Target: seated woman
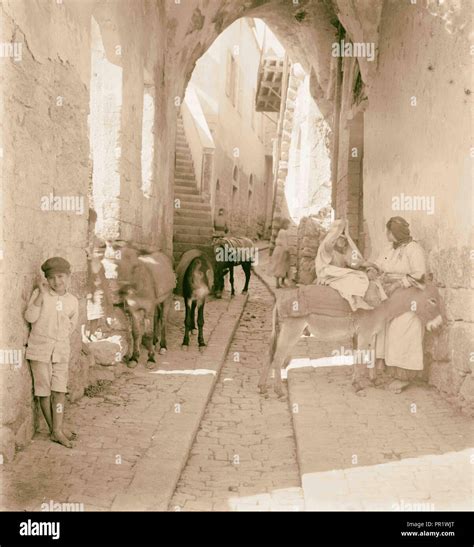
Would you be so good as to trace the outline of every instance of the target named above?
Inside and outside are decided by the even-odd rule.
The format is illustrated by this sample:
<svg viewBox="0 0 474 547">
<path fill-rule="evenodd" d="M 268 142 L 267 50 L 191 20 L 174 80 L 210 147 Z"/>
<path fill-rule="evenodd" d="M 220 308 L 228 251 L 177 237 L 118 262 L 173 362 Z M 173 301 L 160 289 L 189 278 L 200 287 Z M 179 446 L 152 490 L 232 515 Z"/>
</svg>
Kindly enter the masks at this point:
<svg viewBox="0 0 474 547">
<path fill-rule="evenodd" d="M 399 393 L 409 385 L 411 381 L 418 377 L 423 369 L 423 327 L 421 321 L 415 313 L 409 311 L 394 319 L 386 327 L 385 332 L 377 336 L 376 349 L 377 369 L 384 369 L 387 365 L 389 374 L 394 379 L 388 388 L 395 393 Z M 411 279 L 420 280 L 426 273 L 426 264 L 424 251 L 420 244 L 414 241 L 411 236 L 408 223 L 403 217 L 393 217 L 386 223 L 386 231 L 387 239 L 391 244 L 389 248 L 379 256 L 375 263 L 380 272 L 371 267 L 368 271 L 369 279 L 375 279 L 378 273 L 381 273 L 380 280 L 385 291 L 389 297 L 398 288 L 408 288 L 413 284 Z"/>
</svg>

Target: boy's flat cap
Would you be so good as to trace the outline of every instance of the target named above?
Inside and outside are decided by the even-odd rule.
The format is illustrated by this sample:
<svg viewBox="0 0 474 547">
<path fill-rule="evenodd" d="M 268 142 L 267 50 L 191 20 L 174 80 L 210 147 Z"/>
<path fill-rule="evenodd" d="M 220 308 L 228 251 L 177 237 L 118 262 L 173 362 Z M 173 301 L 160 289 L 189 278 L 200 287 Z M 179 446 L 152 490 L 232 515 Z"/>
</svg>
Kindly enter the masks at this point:
<svg viewBox="0 0 474 547">
<path fill-rule="evenodd" d="M 42 264 L 41 268 L 44 273 L 46 277 L 54 273 L 62 273 L 71 274 L 71 266 L 68 261 L 61 257 L 52 257 L 47 260 Z"/>
</svg>

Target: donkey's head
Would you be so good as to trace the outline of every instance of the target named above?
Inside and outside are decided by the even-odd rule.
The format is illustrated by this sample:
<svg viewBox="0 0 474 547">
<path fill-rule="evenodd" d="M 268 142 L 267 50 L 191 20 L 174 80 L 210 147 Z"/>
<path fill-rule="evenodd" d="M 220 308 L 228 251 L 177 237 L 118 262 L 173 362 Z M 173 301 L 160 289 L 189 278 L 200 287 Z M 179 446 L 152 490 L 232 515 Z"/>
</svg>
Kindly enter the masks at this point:
<svg viewBox="0 0 474 547">
<path fill-rule="evenodd" d="M 139 264 L 138 258 L 139 256 L 139 252 L 131 243 L 121 240 L 116 240 L 112 241 L 107 241 L 107 247 L 105 253 L 105 258 L 115 265 L 116 277 L 119 287 L 125 287 L 134 282 L 135 278 L 135 271 Z"/>
<path fill-rule="evenodd" d="M 430 331 L 439 327 L 446 321 L 445 305 L 437 287 L 433 283 L 431 278 L 418 281 L 410 277 L 411 286 L 407 289 L 400 289 L 394 292 L 386 304 L 387 319 L 391 319 L 408 311 L 414 312 L 419 318 L 424 326 Z"/>
<path fill-rule="evenodd" d="M 444 302 L 437 287 L 429 280 L 418 280 L 411 279 L 411 287 L 396 290 L 390 297 L 374 310 L 357 312 L 358 347 L 363 349 L 372 347 L 374 337 L 384 326 L 387 322 L 407 312 L 412 312 L 416 314 L 428 331 L 434 330 L 446 322 L 446 316 Z"/>
</svg>

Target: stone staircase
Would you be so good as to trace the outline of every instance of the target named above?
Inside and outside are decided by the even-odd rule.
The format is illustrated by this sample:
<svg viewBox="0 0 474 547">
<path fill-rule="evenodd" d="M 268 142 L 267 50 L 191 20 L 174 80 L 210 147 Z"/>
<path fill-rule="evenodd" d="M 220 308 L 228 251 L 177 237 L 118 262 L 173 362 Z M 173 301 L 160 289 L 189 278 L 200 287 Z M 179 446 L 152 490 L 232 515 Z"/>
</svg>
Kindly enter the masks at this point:
<svg viewBox="0 0 474 547">
<path fill-rule="evenodd" d="M 185 135 L 182 117 L 178 116 L 175 158 L 174 198 L 175 202 L 173 237 L 173 255 L 175 266 L 179 263 L 180 258 L 185 251 L 192 249 L 202 249 L 209 253 L 212 242 L 213 225 L 210 201 L 204 199 L 197 188 L 191 152 Z M 178 198 L 180 207 L 175 206 Z"/>
</svg>

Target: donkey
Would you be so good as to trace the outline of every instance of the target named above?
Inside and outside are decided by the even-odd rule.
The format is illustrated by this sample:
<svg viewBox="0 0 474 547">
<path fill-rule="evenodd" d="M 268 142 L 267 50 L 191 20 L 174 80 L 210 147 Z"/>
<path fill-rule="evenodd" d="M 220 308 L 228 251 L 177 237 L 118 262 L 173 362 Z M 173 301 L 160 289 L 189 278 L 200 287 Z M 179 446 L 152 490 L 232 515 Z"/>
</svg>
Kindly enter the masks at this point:
<svg viewBox="0 0 474 547">
<path fill-rule="evenodd" d="M 152 252 L 139 248 L 131 243 L 121 241 L 107 242 L 108 250 L 106 255 L 116 267 L 116 278 L 119 291 L 125 310 L 131 319 L 132 327 L 132 347 L 129 352 L 129 367 L 133 368 L 138 364 L 142 339 L 148 351 L 148 363 L 155 363 L 155 346 L 160 342 L 160 354 L 164 354 L 167 349 L 166 334 L 166 325 L 171 307 L 174 289 L 176 285 L 176 278 L 169 258 L 164 254 L 158 251 Z"/>
<path fill-rule="evenodd" d="M 281 300 L 274 303 L 272 331 L 270 342 L 270 358 L 265 364 L 260 377 L 258 386 L 262 395 L 267 392 L 267 378 L 270 367 L 274 372 L 274 390 L 279 397 L 283 396 L 280 370 L 285 361 L 307 327 L 316 339 L 321 341 L 340 340 L 352 335 L 357 337 L 357 348 L 369 351 L 375 347 L 375 337 L 384 327 L 387 322 L 408 311 L 415 312 L 429 331 L 439 327 L 445 320 L 444 304 L 438 290 L 434 285 L 416 281 L 416 285 L 405 289 L 398 289 L 386 300 L 373 310 L 361 310 L 351 313 L 349 306 L 335 290 L 329 287 L 320 285 L 301 287 L 312 291 L 311 297 L 317 302 L 339 301 L 339 311 L 346 309 L 344 312 L 331 315 L 331 306 L 317 305 L 297 316 L 279 317 L 279 308 L 282 309 Z M 352 383 L 356 392 L 362 391 L 357 376 L 357 365 L 354 363 Z"/>
<path fill-rule="evenodd" d="M 201 353 L 206 345 L 203 337 L 204 316 L 204 308 L 206 300 L 212 289 L 213 279 L 212 267 L 206 256 L 198 251 L 195 251 L 196 256 L 190 260 L 189 264 L 185 268 L 181 287 L 185 305 L 185 331 L 182 346 L 182 350 L 187 350 L 189 345 L 189 334 L 195 330 L 195 311 L 197 306 L 198 344 Z"/>
<path fill-rule="evenodd" d="M 252 264 L 254 260 L 253 256 L 255 247 L 253 241 L 245 237 L 226 237 L 216 237 L 213 241 L 216 265 L 216 272 L 215 295 L 217 298 L 221 298 L 224 287 L 225 274 L 229 273 L 231 288 L 231 297 L 235 296 L 234 281 L 234 266 L 241 265 L 245 275 L 245 284 L 241 294 L 247 294 L 251 273 Z"/>
</svg>

